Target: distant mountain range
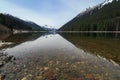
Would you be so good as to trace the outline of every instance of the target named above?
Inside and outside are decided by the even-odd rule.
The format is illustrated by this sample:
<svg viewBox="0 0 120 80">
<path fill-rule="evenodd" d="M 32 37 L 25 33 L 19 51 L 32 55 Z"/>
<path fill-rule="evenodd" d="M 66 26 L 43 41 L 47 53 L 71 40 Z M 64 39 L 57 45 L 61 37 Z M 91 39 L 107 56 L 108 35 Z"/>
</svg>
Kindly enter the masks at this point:
<svg viewBox="0 0 120 80">
<path fill-rule="evenodd" d="M 102 3 L 98 5 L 91 8 L 92 7 L 87 8 L 86 11 L 83 12 L 78 15 L 73 19 L 64 25 L 58 30 L 61 31 L 120 31 L 120 0 L 107 0 Z"/>
<path fill-rule="evenodd" d="M 16 30 L 19 31 L 44 31 L 46 30 L 42 27 L 33 22 L 28 21 L 24 21 L 24 20 L 18 18 L 8 14 L 4 14 L 0 13 L 0 32 L 6 32 L 4 31 L 9 32 L 7 31 L 12 32 Z"/>
</svg>

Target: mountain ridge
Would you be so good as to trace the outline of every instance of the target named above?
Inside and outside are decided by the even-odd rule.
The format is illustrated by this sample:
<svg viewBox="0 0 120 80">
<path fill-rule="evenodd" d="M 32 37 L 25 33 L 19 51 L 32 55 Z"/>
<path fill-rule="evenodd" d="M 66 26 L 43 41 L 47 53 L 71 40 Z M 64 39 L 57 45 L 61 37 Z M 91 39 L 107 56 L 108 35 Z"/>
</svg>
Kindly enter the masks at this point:
<svg viewBox="0 0 120 80">
<path fill-rule="evenodd" d="M 92 8 L 90 8 L 90 7 L 86 9 L 87 10 L 83 12 L 77 15 L 77 16 L 67 23 L 60 28 L 59 31 L 120 31 L 120 0 L 108 0 Z M 103 5 L 104 3 L 104 7 Z"/>
<path fill-rule="evenodd" d="M 9 30 L 9 31 L 14 32 L 12 31 L 17 30 L 30 31 L 44 31 L 46 30 L 42 27 L 33 22 L 29 21 L 26 21 L 13 16 L 9 14 L 6 14 L 0 13 L 0 24 L 7 27 Z M 3 28 L 2 26 L 1 30 Z M 0 27 L 1 27 L 1 26 L 0 25 Z"/>
</svg>

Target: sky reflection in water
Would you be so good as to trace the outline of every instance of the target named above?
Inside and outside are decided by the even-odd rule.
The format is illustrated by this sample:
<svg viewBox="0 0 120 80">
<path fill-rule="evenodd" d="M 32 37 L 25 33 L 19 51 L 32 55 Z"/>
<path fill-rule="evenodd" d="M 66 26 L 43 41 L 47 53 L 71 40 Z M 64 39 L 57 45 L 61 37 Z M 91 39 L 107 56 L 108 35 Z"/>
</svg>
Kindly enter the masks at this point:
<svg viewBox="0 0 120 80">
<path fill-rule="evenodd" d="M 58 34 L 50 34 L 46 35 L 41 35 L 40 37 L 33 39 L 35 37 L 29 38 L 31 37 L 27 37 L 27 39 L 24 38 L 25 40 L 18 42 L 16 41 L 11 38 L 11 42 L 14 41 L 13 43 L 15 43 L 17 42 L 17 45 L 15 45 L 6 49 L 5 48 L 5 52 L 16 57 L 17 60 L 14 62 L 17 64 L 11 64 L 9 63 L 0 70 L 4 72 L 7 74 L 7 79 L 11 80 L 13 79 L 17 79 L 18 77 L 21 79 L 31 74 L 33 80 L 37 80 L 38 76 L 42 76 L 42 78 L 46 78 L 49 79 L 48 75 L 52 76 L 56 75 L 56 76 L 58 80 L 62 79 L 66 79 L 77 80 L 75 79 L 82 80 L 86 79 L 88 80 L 95 79 L 95 80 L 99 79 L 103 80 L 107 79 L 108 80 L 116 80 L 120 79 L 120 75 L 119 77 L 120 72 L 120 68 L 119 63 L 113 61 L 112 59 L 111 62 L 108 56 L 106 59 L 106 56 L 92 53 L 92 50 L 91 53 L 89 49 L 88 49 L 80 46 L 80 44 L 76 43 L 77 42 L 84 41 L 89 39 L 90 41 L 90 38 L 84 39 L 84 37 L 76 36 L 72 34 L 60 34 L 63 36 L 61 36 Z M 40 74 L 41 70 L 41 68 L 43 72 L 44 70 L 44 74 Z M 35 35 L 36 37 L 36 35 L 31 34 L 27 36 Z M 46 69 L 50 69 L 48 70 L 46 72 Z M 91 50 L 90 44 L 89 47 Z M 86 50 L 89 50 L 88 53 Z M 82 43 L 81 46 L 83 46 L 83 44 Z M 40 69 L 40 70 L 36 70 L 36 69 Z M 72 41 L 73 43 L 73 44 L 71 43 Z M 47 76 L 45 75 L 46 73 L 47 75 Z M 27 40 L 28 38 L 28 42 Z"/>
</svg>

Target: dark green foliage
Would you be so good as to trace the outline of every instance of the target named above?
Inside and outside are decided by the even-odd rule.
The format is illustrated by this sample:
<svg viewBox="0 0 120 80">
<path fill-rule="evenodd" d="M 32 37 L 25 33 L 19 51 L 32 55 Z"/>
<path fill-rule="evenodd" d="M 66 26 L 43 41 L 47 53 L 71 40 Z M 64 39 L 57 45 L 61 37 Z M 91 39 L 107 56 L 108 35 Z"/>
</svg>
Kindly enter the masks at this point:
<svg viewBox="0 0 120 80">
<path fill-rule="evenodd" d="M 117 31 L 119 30 L 120 32 L 120 0 L 117 1 L 115 0 L 112 1 L 114 2 L 110 3 L 107 4 L 102 7 L 102 4 L 99 5 L 95 7 L 88 11 L 87 10 L 81 15 L 79 15 L 66 24 L 61 28 L 58 30 L 63 31 Z"/>
<path fill-rule="evenodd" d="M 4 25 L 10 29 L 12 31 L 14 30 L 12 29 L 21 30 L 28 30 L 32 31 L 35 30 L 39 31 L 43 31 L 45 30 L 38 25 L 32 22 L 28 22 L 20 19 L 12 16 L 8 14 L 2 14 L 1 12 L 0 17 L 0 24 Z"/>
</svg>

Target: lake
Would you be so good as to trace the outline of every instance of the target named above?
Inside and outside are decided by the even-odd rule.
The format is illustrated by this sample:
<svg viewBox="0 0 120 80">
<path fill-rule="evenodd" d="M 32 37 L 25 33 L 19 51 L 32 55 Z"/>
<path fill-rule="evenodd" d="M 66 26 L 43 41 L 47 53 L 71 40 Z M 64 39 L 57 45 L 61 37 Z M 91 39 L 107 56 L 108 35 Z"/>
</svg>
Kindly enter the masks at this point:
<svg viewBox="0 0 120 80">
<path fill-rule="evenodd" d="M 15 58 L 9 58 L 11 59 L 5 63 L 0 69 L 0 73 L 5 75 L 5 80 L 120 80 L 120 34 L 118 33 L 62 33 L 58 34 L 56 33 L 52 34 L 44 33 L 21 33 L 17 34 L 1 34 L 0 37 L 0 50 L 2 54 L 6 54 L 7 56 L 11 56 Z"/>
</svg>

